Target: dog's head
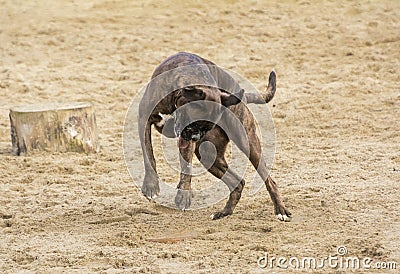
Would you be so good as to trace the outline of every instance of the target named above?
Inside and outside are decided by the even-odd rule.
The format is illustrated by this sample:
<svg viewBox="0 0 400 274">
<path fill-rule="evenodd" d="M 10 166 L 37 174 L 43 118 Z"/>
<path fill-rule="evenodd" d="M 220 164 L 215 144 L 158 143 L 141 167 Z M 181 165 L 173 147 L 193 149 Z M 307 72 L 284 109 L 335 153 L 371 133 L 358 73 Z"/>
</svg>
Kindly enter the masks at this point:
<svg viewBox="0 0 400 274">
<path fill-rule="evenodd" d="M 190 141 L 197 141 L 204 137 L 204 135 L 214 127 L 216 122 L 221 118 L 224 110 L 230 106 L 240 103 L 243 96 L 244 90 L 242 90 L 237 94 L 230 94 L 223 92 L 217 88 L 205 86 L 191 86 L 181 89 L 176 101 L 176 108 L 174 124 L 175 133 L 178 138 L 178 146 L 181 148 L 186 148 Z"/>
</svg>

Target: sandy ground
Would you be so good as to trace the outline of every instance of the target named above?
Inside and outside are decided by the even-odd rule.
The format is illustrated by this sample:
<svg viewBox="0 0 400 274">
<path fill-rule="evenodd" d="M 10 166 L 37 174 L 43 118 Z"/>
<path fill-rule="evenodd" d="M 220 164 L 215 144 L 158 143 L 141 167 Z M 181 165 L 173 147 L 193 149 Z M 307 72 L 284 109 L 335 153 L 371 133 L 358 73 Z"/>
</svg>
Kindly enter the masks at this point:
<svg viewBox="0 0 400 274">
<path fill-rule="evenodd" d="M 400 184 L 400 1 L 377 1 L 221 1 L 217 4 L 195 1 L 2 1 L 0 6 L 0 272 L 77 273 L 87 272 L 196 273 L 222 272 L 227 273 L 299 273 L 297 269 L 259 268 L 256 260 L 266 253 L 271 257 L 312 257 L 320 260 L 328 256 L 371 258 L 373 268 L 380 262 L 397 262 L 397 270 L 369 270 L 370 273 L 396 273 L 400 267 Z M 178 51 L 190 51 L 201 55 L 244 76 L 260 88 L 266 84 L 268 71 L 274 67 L 278 76 L 278 91 L 270 106 L 276 129 L 276 152 L 272 175 L 278 183 L 287 205 L 294 215 L 292 223 L 280 223 L 273 215 L 272 204 L 265 189 L 252 196 L 244 194 L 233 216 L 215 222 L 209 219 L 211 213 L 223 207 L 224 201 L 206 209 L 183 212 L 162 207 L 143 198 L 126 170 L 122 149 L 122 136 L 125 113 L 136 93 L 149 79 L 154 68 L 166 57 Z M 44 153 L 28 157 L 11 156 L 8 113 L 11 106 L 50 101 L 89 101 L 95 105 L 102 152 L 92 155 Z M 316 271 L 322 273 L 348 273 L 345 269 L 326 265 Z M 178 241 L 154 242 L 150 239 L 177 236 Z M 338 246 L 347 247 L 348 255 L 338 256 Z"/>
</svg>

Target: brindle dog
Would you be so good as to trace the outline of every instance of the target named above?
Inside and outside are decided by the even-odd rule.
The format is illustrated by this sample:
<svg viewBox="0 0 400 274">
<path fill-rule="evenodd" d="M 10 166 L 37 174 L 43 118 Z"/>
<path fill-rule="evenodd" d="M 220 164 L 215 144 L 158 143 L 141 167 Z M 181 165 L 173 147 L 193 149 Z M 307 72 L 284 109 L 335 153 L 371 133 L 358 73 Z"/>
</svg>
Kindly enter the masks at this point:
<svg viewBox="0 0 400 274">
<path fill-rule="evenodd" d="M 180 152 L 181 174 L 175 201 L 176 205 L 183 210 L 189 208 L 192 196 L 191 189 L 191 166 L 193 154 L 195 154 L 212 175 L 220 179 L 227 185 L 230 191 L 229 199 L 223 209 L 213 214 L 211 219 L 218 219 L 232 214 L 235 207 L 241 196 L 245 181 L 233 171 L 229 167 L 225 158 L 225 152 L 229 141 L 232 140 L 247 156 L 263 180 L 273 202 L 276 216 L 280 221 L 290 221 L 291 214 L 286 208 L 281 198 L 276 184 L 269 175 L 265 160 L 261 153 L 261 144 L 256 132 L 254 117 L 245 104 L 250 103 L 266 103 L 272 99 L 276 90 L 276 76 L 273 70 L 269 76 L 269 84 L 262 95 L 246 93 L 230 75 L 210 61 L 193 54 L 181 52 L 167 58 L 155 69 L 150 82 L 139 106 L 139 133 L 144 158 L 145 176 L 142 188 L 143 194 L 150 199 L 156 198 L 160 191 L 151 137 L 151 129 L 152 125 L 161 133 L 168 137 L 173 138 L 177 137 L 177 144 Z M 216 148 L 216 157 L 210 165 L 205 163 L 210 160 L 201 155 L 199 148 L 204 142 L 211 142 Z M 235 133 L 230 135 L 225 132 L 226 128 Z M 234 118 L 226 113 L 234 113 Z"/>
</svg>

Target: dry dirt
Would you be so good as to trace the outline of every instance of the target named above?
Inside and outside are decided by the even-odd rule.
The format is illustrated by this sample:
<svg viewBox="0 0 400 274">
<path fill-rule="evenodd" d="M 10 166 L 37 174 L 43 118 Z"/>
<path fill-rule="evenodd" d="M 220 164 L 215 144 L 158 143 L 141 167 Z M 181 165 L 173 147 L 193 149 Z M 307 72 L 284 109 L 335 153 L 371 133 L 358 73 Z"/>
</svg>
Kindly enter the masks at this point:
<svg viewBox="0 0 400 274">
<path fill-rule="evenodd" d="M 296 269 L 259 268 L 256 260 L 266 252 L 272 257 L 322 258 L 337 255 L 337 247 L 346 246 L 349 256 L 372 259 L 371 267 L 377 262 L 397 262 L 397 270 L 369 270 L 369 273 L 396 273 L 400 267 L 400 184 L 400 1 L 233 1 L 90 1 L 3 1 L 0 7 L 0 272 L 77 273 L 87 272 L 108 273 L 130 272 L 151 273 L 268 273 L 299 273 Z M 194 52 L 242 75 L 261 88 L 266 84 L 268 71 L 274 67 L 278 76 L 278 91 L 270 106 L 276 129 L 276 154 L 272 173 L 294 217 L 291 223 L 281 223 L 275 219 L 271 202 L 265 189 L 252 196 L 244 194 L 233 216 L 215 222 L 209 219 L 211 213 L 223 207 L 224 201 L 205 209 L 183 212 L 162 207 L 143 198 L 126 170 L 122 149 L 122 136 L 125 113 L 136 93 L 149 79 L 156 65 L 166 57 L 178 51 Z M 93 155 L 42 153 L 28 157 L 14 157 L 11 153 L 8 113 L 11 106 L 52 101 L 89 101 L 95 105 L 100 133 L 101 152 Z M 348 273 L 345 269 L 326 265 L 316 271 L 322 273 Z"/>
</svg>

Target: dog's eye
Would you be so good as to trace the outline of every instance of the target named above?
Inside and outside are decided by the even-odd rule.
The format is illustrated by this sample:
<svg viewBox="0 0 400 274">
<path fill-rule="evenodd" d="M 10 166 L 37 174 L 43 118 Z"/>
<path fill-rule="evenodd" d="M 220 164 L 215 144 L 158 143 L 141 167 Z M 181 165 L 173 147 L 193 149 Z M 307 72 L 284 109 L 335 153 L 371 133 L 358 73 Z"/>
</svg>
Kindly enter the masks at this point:
<svg viewBox="0 0 400 274">
<path fill-rule="evenodd" d="M 198 88 L 191 86 L 193 87 L 186 87 L 182 89 L 182 95 L 186 98 L 190 100 L 199 100 L 204 99 L 205 96 L 203 91 L 200 89 L 196 89 Z"/>
</svg>

